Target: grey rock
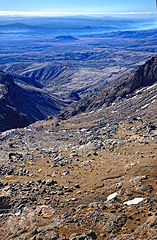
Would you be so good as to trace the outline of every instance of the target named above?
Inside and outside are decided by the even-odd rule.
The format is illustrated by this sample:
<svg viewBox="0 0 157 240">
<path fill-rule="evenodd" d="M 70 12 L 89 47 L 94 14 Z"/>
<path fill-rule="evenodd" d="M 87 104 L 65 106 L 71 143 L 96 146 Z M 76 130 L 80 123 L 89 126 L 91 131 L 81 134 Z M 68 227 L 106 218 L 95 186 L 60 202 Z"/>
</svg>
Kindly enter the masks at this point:
<svg viewBox="0 0 157 240">
<path fill-rule="evenodd" d="M 56 122 L 52 124 L 54 128 L 55 127 L 58 127 L 60 125 L 58 124 L 60 123 Z"/>
<path fill-rule="evenodd" d="M 127 216 L 123 214 L 121 215 L 120 215 L 111 220 L 112 221 L 107 222 L 106 226 L 106 230 L 109 234 L 110 233 L 113 231 L 117 231 L 121 229 L 123 225 L 125 225 L 127 218 Z"/>
<path fill-rule="evenodd" d="M 71 240 L 85 240 L 86 238 L 86 236 L 84 235 L 79 234 L 75 233 L 73 234 L 71 234 L 70 239 Z"/>
<path fill-rule="evenodd" d="M 54 183 L 54 180 L 50 179 L 48 179 L 45 184 L 48 186 L 54 185 L 55 181 Z"/>
<path fill-rule="evenodd" d="M 64 237 L 62 238 L 57 239 L 59 240 L 70 240 L 68 238 Z"/>
<path fill-rule="evenodd" d="M 33 235 L 37 234 L 38 233 L 37 228 L 34 228 L 31 233 Z"/>
<path fill-rule="evenodd" d="M 88 207 L 88 205 L 79 205 L 77 208 L 77 210 L 80 210 Z"/>
<path fill-rule="evenodd" d="M 56 240 L 60 237 L 58 235 L 54 235 L 56 236 L 51 237 L 51 240 Z"/>
<path fill-rule="evenodd" d="M 91 230 L 87 232 L 86 235 L 92 239 L 94 240 L 98 238 L 97 237 L 95 233 L 95 231 Z"/>
<path fill-rule="evenodd" d="M 123 184 L 120 182 L 121 183 L 117 183 L 116 186 L 118 189 L 122 188 Z"/>
<path fill-rule="evenodd" d="M 69 175 L 71 173 L 67 170 L 65 170 L 64 172 L 63 170 L 63 175 Z"/>
<path fill-rule="evenodd" d="M 76 236 L 76 240 L 86 240 L 87 239 L 86 236 L 82 235 L 77 237 Z"/>
<path fill-rule="evenodd" d="M 72 157 L 78 157 L 78 153 L 73 153 L 69 156 Z"/>
<path fill-rule="evenodd" d="M 43 236 L 42 238 L 39 234 L 36 238 L 36 240 L 43 240 Z"/>
<path fill-rule="evenodd" d="M 41 179 L 38 179 L 37 182 L 40 183 L 42 182 Z"/>
<path fill-rule="evenodd" d="M 70 223 L 75 222 L 74 218 L 70 217 L 66 219 L 65 223 Z"/>
<path fill-rule="evenodd" d="M 34 236 L 29 240 L 36 240 L 36 236 Z"/>
<path fill-rule="evenodd" d="M 145 186 L 141 186 L 140 188 L 143 192 L 144 191 L 151 193 L 153 190 L 153 189 L 152 185 L 143 185 Z"/>
</svg>

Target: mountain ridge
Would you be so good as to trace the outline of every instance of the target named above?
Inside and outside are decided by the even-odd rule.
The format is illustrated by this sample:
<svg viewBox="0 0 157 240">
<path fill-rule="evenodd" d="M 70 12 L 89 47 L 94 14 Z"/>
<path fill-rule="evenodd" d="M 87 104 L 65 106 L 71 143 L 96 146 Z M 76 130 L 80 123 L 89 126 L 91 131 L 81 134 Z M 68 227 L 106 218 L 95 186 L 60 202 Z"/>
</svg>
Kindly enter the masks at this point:
<svg viewBox="0 0 157 240">
<path fill-rule="evenodd" d="M 82 112 L 95 110 L 101 108 L 104 104 L 106 108 L 107 107 L 118 98 L 122 98 L 126 97 L 126 95 L 130 94 L 134 91 L 141 87 L 149 86 L 157 81 L 157 55 L 148 60 L 145 64 L 144 64 L 136 70 L 115 82 L 109 85 L 108 85 L 97 93 L 89 95 L 86 97 L 82 99 L 77 102 L 72 103 L 66 110 L 60 113 L 59 117 L 63 119 L 66 119 L 70 117 L 78 114 Z"/>
</svg>

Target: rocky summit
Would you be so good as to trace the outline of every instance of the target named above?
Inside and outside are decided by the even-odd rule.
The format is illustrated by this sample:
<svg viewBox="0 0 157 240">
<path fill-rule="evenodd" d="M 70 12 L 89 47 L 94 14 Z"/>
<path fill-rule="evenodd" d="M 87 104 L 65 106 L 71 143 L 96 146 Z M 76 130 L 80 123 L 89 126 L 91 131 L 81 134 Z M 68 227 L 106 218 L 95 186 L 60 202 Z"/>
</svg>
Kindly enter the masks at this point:
<svg viewBox="0 0 157 240">
<path fill-rule="evenodd" d="M 108 239 L 123 240 L 146 239 L 156 239 L 157 233 L 157 166 L 156 162 L 157 150 L 156 146 L 157 140 L 156 99 L 157 57 L 155 56 L 135 71 L 114 83 L 106 87 L 96 94 L 90 95 L 71 105 L 56 117 L 34 122 L 28 126 L 4 131 L 0 135 L 0 233 L 2 240 L 88 240 L 95 239 L 99 240 Z M 15 84 L 12 77 L 1 72 L 1 90 L 2 94 L 1 101 L 10 101 L 10 97 L 6 97 Z M 0 106 L 12 107 L 8 104 Z M 15 86 L 18 91 L 21 87 Z M 25 121 L 26 117 L 22 115 Z"/>
</svg>

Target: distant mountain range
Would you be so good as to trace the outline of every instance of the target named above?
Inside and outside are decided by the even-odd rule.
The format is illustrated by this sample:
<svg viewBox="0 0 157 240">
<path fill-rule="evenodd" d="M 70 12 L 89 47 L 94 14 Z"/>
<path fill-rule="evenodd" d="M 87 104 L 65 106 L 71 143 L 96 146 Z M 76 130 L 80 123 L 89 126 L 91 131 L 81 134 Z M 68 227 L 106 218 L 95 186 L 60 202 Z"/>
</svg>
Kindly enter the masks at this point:
<svg viewBox="0 0 157 240">
<path fill-rule="evenodd" d="M 30 32 L 39 31 L 43 30 L 43 28 L 39 26 L 33 26 L 21 23 L 12 23 L 14 24 L 0 25 L 0 33 L 14 33 L 18 32 L 19 33 Z"/>
<path fill-rule="evenodd" d="M 153 26 L 155 26 L 155 20 L 153 19 L 124 19 L 109 17 L 94 17 L 78 16 L 72 17 L 58 17 L 46 18 L 42 17 L 30 18 L 22 18 L 18 17 L 10 18 L 0 18 L 0 33 L 8 33 L 14 32 L 12 33 L 20 32 L 22 33 L 27 32 L 31 33 L 36 32 L 41 33 L 41 31 L 49 31 L 62 29 L 66 30 L 71 29 L 80 29 L 91 30 L 96 29 L 100 29 L 100 33 L 102 31 L 106 32 L 123 30 L 132 30 L 146 28 L 144 27 L 148 24 Z M 65 35 L 67 35 L 67 32 L 65 32 Z M 78 30 L 78 35 L 80 34 Z"/>
</svg>

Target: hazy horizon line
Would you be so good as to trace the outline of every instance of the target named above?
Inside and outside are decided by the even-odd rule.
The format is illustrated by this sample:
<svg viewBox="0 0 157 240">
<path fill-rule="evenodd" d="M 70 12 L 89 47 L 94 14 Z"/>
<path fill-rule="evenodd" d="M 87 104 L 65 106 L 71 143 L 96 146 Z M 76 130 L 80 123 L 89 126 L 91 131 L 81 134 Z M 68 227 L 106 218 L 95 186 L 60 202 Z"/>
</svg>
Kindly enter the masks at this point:
<svg viewBox="0 0 157 240">
<path fill-rule="evenodd" d="M 35 16 L 40 17 L 54 17 L 59 16 L 57 17 L 66 16 L 76 16 L 80 15 L 89 16 L 96 16 L 113 15 L 120 15 L 118 16 L 125 15 L 148 15 L 152 14 L 157 15 L 157 12 L 104 12 L 100 13 L 96 12 L 97 13 L 91 12 L 93 13 L 85 12 L 55 12 L 51 11 L 47 12 L 31 11 L 0 11 L 0 16 L 19 16 L 30 17 L 28 16 L 37 17 Z"/>
</svg>

